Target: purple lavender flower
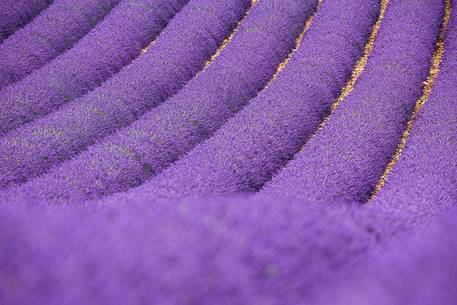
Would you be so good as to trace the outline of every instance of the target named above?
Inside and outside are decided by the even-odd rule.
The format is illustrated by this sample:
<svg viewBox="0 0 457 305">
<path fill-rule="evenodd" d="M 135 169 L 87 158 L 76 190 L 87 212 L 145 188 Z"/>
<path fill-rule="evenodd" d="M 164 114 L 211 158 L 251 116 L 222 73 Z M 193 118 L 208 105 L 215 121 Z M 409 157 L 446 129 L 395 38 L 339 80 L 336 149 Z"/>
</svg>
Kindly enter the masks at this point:
<svg viewBox="0 0 457 305">
<path fill-rule="evenodd" d="M 0 89 L 21 79 L 32 71 L 40 67 L 61 53 L 68 49 L 91 29 L 98 22 L 110 12 L 111 8 L 117 4 L 120 0 L 82 0 L 78 1 L 70 0 L 55 0 L 51 5 L 28 24 L 14 33 L 0 45 Z"/>
</svg>

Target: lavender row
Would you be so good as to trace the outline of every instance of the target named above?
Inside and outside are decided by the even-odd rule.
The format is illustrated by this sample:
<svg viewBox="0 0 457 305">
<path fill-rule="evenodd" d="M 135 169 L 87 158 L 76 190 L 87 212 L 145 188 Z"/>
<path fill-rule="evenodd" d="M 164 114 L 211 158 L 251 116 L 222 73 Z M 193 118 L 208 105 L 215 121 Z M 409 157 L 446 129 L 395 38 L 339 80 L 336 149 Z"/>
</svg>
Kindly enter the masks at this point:
<svg viewBox="0 0 457 305">
<path fill-rule="evenodd" d="M 146 195 L 142 203 L 119 205 L 114 201 L 102 208 L 91 205 L 43 206 L 30 201 L 34 208 L 18 205 L 0 205 L 0 242 L 5 250 L 0 253 L 0 283 L 12 283 L 20 289 L 6 289 L 0 295 L 0 302 L 7 304 L 47 304 L 54 299 L 66 304 L 138 304 L 143 299 L 149 299 L 148 304 L 184 304 L 189 300 L 196 304 L 303 304 L 313 304 L 314 297 L 342 272 L 343 265 L 347 273 L 351 271 L 360 253 L 371 250 L 377 245 L 376 232 L 371 231 L 370 227 L 336 206 L 332 209 L 313 208 L 293 200 L 257 200 L 231 199 L 209 200 L 186 200 L 152 204 Z M 367 221 L 374 220 L 376 213 L 370 217 L 362 217 Z M 54 289 L 42 289 L 43 283 Z"/>
<path fill-rule="evenodd" d="M 417 217 L 426 218 L 434 217 L 450 206 L 455 205 L 457 197 L 457 157 L 456 153 L 457 145 L 457 114 L 456 110 L 457 90 L 455 84 L 457 80 L 457 2 L 453 1 L 453 14 L 449 22 L 449 30 L 444 47 L 444 55 L 440 71 L 434 85 L 429 99 L 419 112 L 400 158 L 386 182 L 384 187 L 370 204 L 388 206 L 395 208 L 401 208 L 408 211 Z"/>
<path fill-rule="evenodd" d="M 42 174 L 54 166 L 71 157 L 117 129 L 129 125 L 143 114 L 175 93 L 203 67 L 205 63 L 217 49 L 249 7 L 250 1 L 233 0 L 222 2 L 207 0 L 192 0 L 171 21 L 148 52 L 99 87 L 82 97 L 74 100 L 48 116 L 14 130 L 0 139 L 0 186 L 4 187 L 14 183 L 19 183 Z"/>
<path fill-rule="evenodd" d="M 103 141 L 91 147 L 73 160 L 63 164 L 48 174 L 15 190 L 15 198 L 28 194 L 39 194 L 42 199 L 48 202 L 53 198 L 79 201 L 125 190 L 144 181 L 164 168 L 209 135 L 262 89 L 273 76 L 281 62 L 292 50 L 297 38 L 304 29 L 305 22 L 313 12 L 317 1 L 273 0 L 264 0 L 254 7 L 228 45 L 214 62 L 193 79 L 173 97 L 129 126 Z"/>
<path fill-rule="evenodd" d="M 22 289 L 12 290 L 4 295 L 17 303 L 26 304 L 32 300 L 44 303 L 49 299 L 82 298 L 78 304 L 89 304 L 91 299 L 103 299 L 100 303 L 119 304 L 136 304 L 138 299 L 151 297 L 149 304 L 181 304 L 190 299 L 196 304 L 315 304 L 319 296 L 330 293 L 328 289 L 352 273 L 355 267 L 367 262 L 373 252 L 389 249 L 393 240 L 412 233 L 408 230 L 410 220 L 398 211 L 385 211 L 380 207 L 364 208 L 336 203 L 331 206 L 312 206 L 296 200 L 260 197 L 247 199 L 242 197 L 215 199 L 187 199 L 157 202 L 143 191 L 136 202 L 122 203 L 112 200 L 101 206 L 96 204 L 55 206 L 42 205 L 35 201 L 27 202 L 33 206 L 11 205 L 0 205 L 0 242 L 9 252 L 0 258 L 1 275 L 9 275 Z M 41 283 L 46 283 L 52 287 L 60 287 L 58 283 L 67 283 L 60 289 L 39 289 Z M 101 288 L 94 290 L 86 288 L 95 286 Z"/>
<path fill-rule="evenodd" d="M 213 137 L 198 146 L 171 167 L 141 187 L 141 191 L 149 192 L 152 197 L 192 195 L 215 193 L 226 193 L 255 190 L 263 184 L 275 169 L 283 164 L 317 126 L 340 91 L 351 72 L 352 67 L 362 53 L 365 43 L 379 11 L 379 1 L 324 1 L 301 45 L 277 79 L 262 93 L 250 101 L 248 105 L 216 132 Z M 132 190 L 131 194 L 138 193 L 140 190 Z"/>
<path fill-rule="evenodd" d="M 175 14 L 188 0 L 159 1 L 147 0 L 124 0 L 113 9 L 110 14 L 72 48 L 46 65 L 32 73 L 20 81 L 5 88 L 0 93 L 0 134 L 5 134 L 6 132 L 46 114 L 51 113 L 63 105 L 91 90 L 116 73 L 125 65 L 140 54 L 141 50 L 157 36 Z"/>
<path fill-rule="evenodd" d="M 0 89 L 21 79 L 29 73 L 45 64 L 72 46 L 110 12 L 110 10 L 121 0 L 84 0 L 80 1 L 68 0 L 56 0 L 30 23 L 23 28 L 17 31 L 0 45 Z"/>
<path fill-rule="evenodd" d="M 435 0 L 419 2 L 411 1 L 391 1 L 376 40 L 374 49 L 362 74 L 354 90 L 341 104 L 331 116 L 327 124 L 303 148 L 300 152 L 264 189 L 265 193 L 294 194 L 299 198 L 325 204 L 334 200 L 353 202 L 367 200 L 395 150 L 417 101 L 422 94 L 423 83 L 427 78 L 444 14 L 444 3 L 437 4 Z"/>
<path fill-rule="evenodd" d="M 27 23 L 37 15 L 43 10 L 50 4 L 52 3 L 52 0 L 3 0 L 0 4 L 0 43 L 8 37 L 18 29 Z"/>
</svg>

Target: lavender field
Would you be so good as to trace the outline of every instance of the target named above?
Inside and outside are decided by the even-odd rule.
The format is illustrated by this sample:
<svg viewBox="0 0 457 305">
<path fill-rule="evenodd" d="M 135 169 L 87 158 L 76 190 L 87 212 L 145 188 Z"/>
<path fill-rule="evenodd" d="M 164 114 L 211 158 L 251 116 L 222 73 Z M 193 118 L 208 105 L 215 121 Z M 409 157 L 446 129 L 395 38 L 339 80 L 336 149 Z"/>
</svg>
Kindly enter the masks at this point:
<svg viewBox="0 0 457 305">
<path fill-rule="evenodd" d="M 366 305 L 457 305 L 457 0 L 0 0 L 0 305 L 140 305 Z"/>
</svg>

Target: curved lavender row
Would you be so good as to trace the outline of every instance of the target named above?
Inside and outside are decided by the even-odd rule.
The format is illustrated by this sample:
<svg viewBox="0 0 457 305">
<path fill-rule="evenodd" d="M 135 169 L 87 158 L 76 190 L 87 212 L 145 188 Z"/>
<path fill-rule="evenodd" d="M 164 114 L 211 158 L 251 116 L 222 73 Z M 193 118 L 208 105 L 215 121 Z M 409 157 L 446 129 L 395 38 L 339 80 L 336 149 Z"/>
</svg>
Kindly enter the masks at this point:
<svg viewBox="0 0 457 305">
<path fill-rule="evenodd" d="M 0 89 L 21 79 L 32 71 L 40 67 L 57 56 L 64 51 L 68 49 L 91 29 L 96 24 L 107 15 L 110 11 L 120 0 L 82 0 L 78 1 L 70 0 L 57 0 L 25 27 L 19 30 L 11 36 L 0 45 Z"/>
<path fill-rule="evenodd" d="M 438 5 L 435 0 L 419 1 L 392 1 L 380 29 L 373 52 L 354 90 L 335 111 L 326 125 L 304 146 L 302 150 L 263 190 L 267 193 L 291 194 L 310 201 L 325 204 L 334 200 L 343 201 L 363 201 L 368 198 L 395 150 L 406 124 L 405 124 L 422 92 L 423 83 L 427 78 L 428 73 L 444 13 L 444 4 Z"/>
<path fill-rule="evenodd" d="M 380 1 L 348 1 L 324 1 L 301 45 L 286 67 L 274 82 L 258 96 L 250 101 L 248 105 L 218 130 L 212 138 L 201 144 L 171 167 L 141 187 L 141 191 L 150 193 L 152 197 L 156 196 L 161 197 L 218 193 L 228 193 L 242 191 L 251 191 L 261 186 L 273 171 L 284 162 L 318 125 L 321 119 L 351 73 L 351 69 L 363 50 L 364 44 L 376 19 Z M 140 190 L 133 190 L 125 197 L 133 196 Z"/>
<path fill-rule="evenodd" d="M 141 183 L 149 177 L 160 171 L 215 130 L 228 118 L 264 87 L 275 72 L 282 59 L 287 56 L 315 7 L 316 1 L 274 0 L 262 0 L 244 21 L 228 46 L 214 62 L 200 74 L 193 79 L 173 97 L 135 122 L 130 126 L 88 149 L 75 159 L 63 164 L 48 174 L 14 190 L 14 198 L 35 193 L 48 203 L 53 198 L 81 201 L 124 190 Z"/>
<path fill-rule="evenodd" d="M 370 208 L 371 213 L 354 213 L 361 210 L 359 206 L 336 205 L 332 207 L 313 207 L 293 200 L 255 199 L 186 200 L 152 204 L 145 195 L 141 204 L 118 205 L 113 202 L 101 209 L 92 205 L 42 206 L 30 201 L 34 207 L 0 205 L 0 242 L 6 251 L 0 252 L 0 283 L 13 283 L 15 289 L 10 288 L 0 295 L 15 304 L 49 304 L 48 300 L 59 300 L 60 304 L 138 304 L 141 299 L 149 299 L 148 304 L 231 304 L 282 305 L 311 304 L 316 294 L 328 288 L 328 284 L 339 280 L 364 260 L 364 256 L 387 239 L 393 223 L 402 224 L 397 215 L 385 215 Z M 379 236 L 377 223 L 383 223 L 383 236 Z M 42 282 L 53 289 L 43 289 Z"/>
<path fill-rule="evenodd" d="M 411 240 L 404 239 L 397 249 L 376 256 L 370 259 L 369 265 L 362 268 L 357 268 L 350 280 L 345 281 L 336 291 L 327 292 L 327 298 L 321 304 L 330 304 L 326 302 L 331 299 L 331 304 L 340 305 L 421 305 L 439 304 L 444 305 L 454 305 L 457 298 L 457 288 L 456 284 L 457 274 L 457 239 L 455 235 L 457 231 L 457 209 L 453 208 L 450 212 L 418 238 Z"/>
<path fill-rule="evenodd" d="M 37 15 L 50 4 L 52 3 L 52 0 L 3 0 L 0 4 L 0 43 L 9 36 L 13 33 L 19 28 L 28 22 Z"/>
<path fill-rule="evenodd" d="M 159 1 L 151 0 L 124 0 L 113 9 L 110 14 L 72 48 L 46 65 L 32 73 L 20 81 L 5 88 L 0 93 L 0 135 L 23 124 L 53 111 L 75 98 L 80 96 L 89 91 L 114 74 L 126 64 L 139 55 L 142 48 L 159 34 L 173 16 L 188 0 Z"/>
<path fill-rule="evenodd" d="M 192 0 L 171 21 L 148 52 L 99 87 L 82 97 L 74 100 L 48 116 L 16 129 L 0 139 L 0 188 L 15 183 L 20 183 L 46 172 L 50 167 L 60 163 L 119 128 L 129 125 L 147 111 L 175 93 L 204 66 L 205 62 L 215 51 L 246 11 L 250 3 L 249 0 L 214 1 L 210 0 Z"/>
<path fill-rule="evenodd" d="M 457 146 L 457 110 L 457 89 L 455 85 L 457 81 L 457 1 L 453 1 L 452 15 L 449 22 L 449 32 L 446 39 L 444 55 L 442 65 L 429 99 L 419 113 L 417 119 L 414 124 L 400 159 L 395 166 L 384 187 L 370 204 L 388 206 L 395 208 L 400 207 L 422 217 L 429 217 L 452 205 L 457 203 L 457 156 L 456 152 Z"/>
</svg>

